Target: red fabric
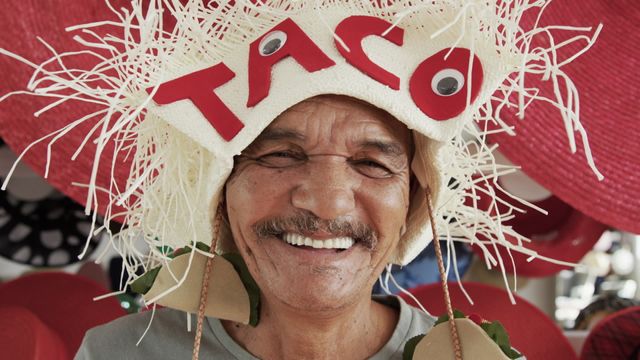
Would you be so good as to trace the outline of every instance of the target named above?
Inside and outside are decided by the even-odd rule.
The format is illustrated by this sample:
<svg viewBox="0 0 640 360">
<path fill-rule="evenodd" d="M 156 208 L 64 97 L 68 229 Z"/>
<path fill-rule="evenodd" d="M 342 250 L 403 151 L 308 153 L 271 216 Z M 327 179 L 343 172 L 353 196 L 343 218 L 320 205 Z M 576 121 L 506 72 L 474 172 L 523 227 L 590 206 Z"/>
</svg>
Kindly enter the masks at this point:
<svg viewBox="0 0 640 360">
<path fill-rule="evenodd" d="M 72 355 L 68 354 L 64 344 L 57 334 L 40 321 L 40 319 L 27 309 L 20 307 L 0 307 L 0 351 L 3 359 L 20 360 L 60 360 L 71 359 Z"/>
<path fill-rule="evenodd" d="M 468 49 L 460 48 L 454 48 L 445 60 L 445 55 L 451 50 L 447 48 L 426 59 L 418 65 L 411 77 L 409 85 L 412 99 L 421 111 L 431 118 L 437 120 L 448 120 L 460 114 L 465 110 L 467 101 L 467 90 L 470 85 L 471 89 L 471 103 L 475 100 L 479 94 L 483 79 L 483 74 L 482 65 L 478 57 L 474 55 L 472 60 L 470 57 L 471 53 Z M 455 94 L 450 96 L 442 96 L 434 92 L 431 85 L 433 77 L 440 71 L 447 68 L 458 70 L 465 78 L 464 86 Z M 470 61 L 472 61 L 472 84 L 466 78 L 468 71 L 468 66 Z"/>
<path fill-rule="evenodd" d="M 84 277 L 60 272 L 41 272 L 27 275 L 0 285 L 0 307 L 17 306 L 27 309 L 62 340 L 66 348 L 66 352 L 71 356 L 77 351 L 84 335 L 87 330 L 98 325 L 108 322 L 125 314 L 117 299 L 113 297 L 94 302 L 92 298 L 108 293 L 107 289 Z M 30 337 L 31 335 L 25 333 L 21 336 Z"/>
<path fill-rule="evenodd" d="M 100 20 L 111 19 L 115 17 L 102 0 L 3 0 L 2 5 L 2 21 L 0 25 L 0 45 L 6 50 L 14 52 L 37 64 L 51 57 L 53 53 L 34 38 L 39 35 L 58 52 L 77 51 L 85 48 L 71 39 L 80 31 L 64 32 L 65 27 Z M 18 155 L 30 143 L 97 109 L 88 103 L 72 102 L 64 104 L 35 118 L 32 113 L 57 100 L 37 98 L 31 96 L 17 95 L 9 98 L 0 104 L 0 136 Z M 51 148 L 51 169 L 47 181 L 55 187 L 79 203 L 85 204 L 88 189 L 72 185 L 73 182 L 88 183 L 96 147 L 91 140 L 86 144 L 85 149 L 74 162 L 71 158 L 87 132 L 96 124 L 95 117 L 69 133 Z M 17 90 L 25 90 L 33 69 L 6 56 L 0 56 L 0 71 L 2 78 L 0 85 L 0 95 Z M 46 140 L 31 149 L 23 159 L 40 175 L 44 174 L 47 146 Z M 103 154 L 97 178 L 98 187 L 109 188 L 111 176 L 111 156 L 114 144 L 110 141 Z M 97 63 L 96 59 L 88 55 L 65 59 L 69 68 L 89 67 Z M 115 174 L 121 189 L 124 187 L 129 168 L 129 160 L 118 162 Z M 104 192 L 98 191 L 97 198 L 100 213 L 104 214 L 108 199 Z M 114 7 L 127 6 L 129 0 L 110 0 Z M 116 213 L 121 210 L 115 207 L 112 212 Z M 93 29 L 103 34 L 106 30 Z M 83 38 L 90 37 L 82 33 Z"/>
<path fill-rule="evenodd" d="M 154 101 L 161 105 L 165 105 L 179 100 L 188 99 L 197 107 L 226 142 L 232 140 L 244 126 L 240 120 L 236 116 L 213 91 L 235 77 L 235 75 L 224 63 L 220 63 L 211 67 L 191 73 L 176 79 L 161 84 L 153 97 Z M 150 88 L 146 90 L 151 93 L 154 88 Z"/>
<path fill-rule="evenodd" d="M 512 305 L 505 291 L 489 285 L 477 283 L 463 283 L 475 305 L 470 305 L 457 283 L 450 282 L 448 286 L 453 307 L 460 310 L 467 315 L 476 314 L 488 321 L 498 320 L 505 328 L 509 336 L 512 347 L 527 357 L 528 360 L 568 360 L 577 359 L 576 355 L 568 341 L 561 331 L 548 316 L 543 313 L 536 307 L 524 299 L 515 294 L 516 304 Z M 429 311 L 435 316 L 446 313 L 442 288 L 439 283 L 422 286 L 409 290 L 422 304 Z M 410 304 L 415 304 L 405 295 L 401 296 Z"/>
<path fill-rule="evenodd" d="M 570 1 L 554 1 L 549 4 L 540 20 L 542 26 L 553 24 L 593 28 L 602 22 L 603 28 L 594 46 L 575 61 L 561 68 L 575 83 L 580 96 L 580 119 L 588 135 L 589 144 L 596 165 L 606 179 L 599 181 L 588 165 L 582 143 L 582 137 L 576 133 L 577 153 L 571 153 L 566 131 L 559 110 L 545 102 L 534 102 L 526 109 L 524 121 L 519 121 L 515 114 L 504 114 L 503 120 L 514 128 L 516 136 L 497 134 L 490 136 L 491 141 L 500 144 L 500 151 L 513 163 L 521 166 L 529 176 L 570 205 L 586 215 L 610 226 L 633 233 L 640 233 L 640 162 L 637 157 L 640 152 L 640 122 L 638 116 L 640 109 L 640 55 L 640 2 L 633 0 L 604 1 L 600 0 L 583 0 L 578 3 Z M 554 96 L 549 85 L 553 81 L 530 77 L 525 82 L 526 87 L 542 86 L 545 96 Z M 560 60 L 583 49 L 586 42 L 580 41 L 563 47 L 558 53 Z M 555 32 L 555 44 L 577 34 L 571 32 Z M 533 41 L 549 43 L 548 34 L 540 33 Z M 537 19 L 528 17 L 529 23 Z"/>
<path fill-rule="evenodd" d="M 247 107 L 252 107 L 268 96 L 271 82 L 271 72 L 272 68 L 276 63 L 285 58 L 291 56 L 303 67 L 309 72 L 314 72 L 335 65 L 335 62 L 328 57 L 303 31 L 292 19 L 286 19 L 257 39 L 250 46 L 249 61 L 248 65 L 249 79 L 249 97 L 247 103 Z M 262 39 L 275 31 L 283 31 L 287 36 L 286 41 L 279 50 L 268 56 L 261 55 L 259 47 Z M 291 85 L 295 88 L 295 83 Z"/>
<path fill-rule="evenodd" d="M 640 305 L 622 310 L 610 315 L 598 323 L 589 334 L 583 346 L 580 359 L 585 360 L 640 360 Z"/>
<path fill-rule="evenodd" d="M 393 25 L 392 24 L 379 18 L 368 16 L 351 16 L 341 21 L 335 30 L 336 35 L 343 40 L 349 50 L 345 49 L 336 39 L 335 44 L 339 51 L 347 61 L 367 75 L 383 84 L 384 84 L 395 90 L 399 90 L 400 80 L 397 76 L 389 72 L 373 62 L 364 51 L 362 47 L 362 40 L 366 37 L 372 35 L 377 35 L 399 46 L 403 45 L 403 40 L 404 30 L 398 27 L 394 27 L 389 33 L 384 36 L 382 34 Z"/>
</svg>

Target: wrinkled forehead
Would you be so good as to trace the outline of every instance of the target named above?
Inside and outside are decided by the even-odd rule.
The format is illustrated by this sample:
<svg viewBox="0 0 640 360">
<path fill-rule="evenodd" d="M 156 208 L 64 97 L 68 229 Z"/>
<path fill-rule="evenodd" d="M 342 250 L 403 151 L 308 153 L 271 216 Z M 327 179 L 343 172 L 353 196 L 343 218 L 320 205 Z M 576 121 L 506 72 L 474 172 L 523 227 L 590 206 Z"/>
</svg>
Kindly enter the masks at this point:
<svg viewBox="0 0 640 360">
<path fill-rule="evenodd" d="M 392 150 L 394 154 L 401 154 L 410 155 L 413 148 L 413 142 L 410 130 L 400 121 L 387 112 L 359 99 L 341 95 L 327 94 L 313 97 L 299 102 L 279 115 L 275 119 L 254 141 L 249 148 L 258 143 L 268 141 L 289 141 L 294 140 L 300 143 L 307 143 L 320 140 L 312 137 L 325 136 L 327 141 L 340 139 L 353 143 L 370 144 L 377 143 L 382 150 Z M 385 145 L 390 148 L 384 149 Z"/>
</svg>

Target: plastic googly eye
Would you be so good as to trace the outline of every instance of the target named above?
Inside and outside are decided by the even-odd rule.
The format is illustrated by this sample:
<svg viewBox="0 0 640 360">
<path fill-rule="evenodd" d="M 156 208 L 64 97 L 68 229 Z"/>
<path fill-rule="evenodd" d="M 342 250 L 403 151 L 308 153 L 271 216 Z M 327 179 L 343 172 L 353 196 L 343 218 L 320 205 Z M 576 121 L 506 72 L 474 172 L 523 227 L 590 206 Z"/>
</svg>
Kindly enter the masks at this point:
<svg viewBox="0 0 640 360">
<path fill-rule="evenodd" d="M 432 89 L 437 95 L 444 96 L 449 96 L 453 95 L 457 93 L 461 90 L 464 85 L 464 78 L 463 74 L 459 71 L 454 69 L 449 68 L 440 71 L 434 75 L 431 83 Z"/>
<path fill-rule="evenodd" d="M 273 31 L 265 36 L 261 41 L 259 45 L 259 51 L 262 56 L 269 56 L 273 54 L 282 48 L 286 42 L 287 36 L 285 32 L 279 31 Z"/>
</svg>

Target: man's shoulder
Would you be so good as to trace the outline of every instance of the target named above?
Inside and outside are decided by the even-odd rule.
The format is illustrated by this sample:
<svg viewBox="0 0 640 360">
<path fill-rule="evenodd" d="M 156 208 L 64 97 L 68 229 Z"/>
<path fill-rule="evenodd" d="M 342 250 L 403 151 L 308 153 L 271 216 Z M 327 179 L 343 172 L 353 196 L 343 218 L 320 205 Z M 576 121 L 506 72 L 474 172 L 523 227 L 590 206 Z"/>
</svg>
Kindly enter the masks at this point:
<svg viewBox="0 0 640 360">
<path fill-rule="evenodd" d="M 436 318 L 415 307 L 408 304 L 403 298 L 392 295 L 375 295 L 373 300 L 396 309 L 400 312 L 400 322 L 405 322 L 410 335 L 415 333 L 415 335 L 424 334 L 432 328 L 436 320 Z"/>
<path fill-rule="evenodd" d="M 171 309 L 161 309 L 155 312 L 149 311 L 141 313 L 128 315 L 114 320 L 108 323 L 94 328 L 88 331 L 77 354 L 75 359 L 96 359 L 109 358 L 136 359 L 138 354 L 144 354 L 144 358 L 150 358 L 156 356 L 160 358 L 169 358 L 173 355 L 189 354 L 194 334 L 187 331 L 187 315 L 183 312 Z"/>
</svg>

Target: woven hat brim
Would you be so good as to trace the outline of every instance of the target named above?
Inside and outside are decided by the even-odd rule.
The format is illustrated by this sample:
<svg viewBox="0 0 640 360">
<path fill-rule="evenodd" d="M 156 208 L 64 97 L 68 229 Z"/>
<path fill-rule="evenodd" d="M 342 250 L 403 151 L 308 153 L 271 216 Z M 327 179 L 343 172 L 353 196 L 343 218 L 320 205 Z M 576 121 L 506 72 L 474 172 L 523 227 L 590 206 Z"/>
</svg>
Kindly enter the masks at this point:
<svg viewBox="0 0 640 360">
<path fill-rule="evenodd" d="M 557 109 L 547 104 L 534 102 L 526 111 L 526 121 L 518 121 L 515 115 L 504 120 L 515 127 L 516 136 L 497 134 L 491 137 L 491 141 L 500 144 L 500 151 L 512 162 L 521 166 L 526 173 L 550 191 L 586 215 L 606 224 L 629 232 L 640 233 L 640 199 L 637 195 L 640 191 L 640 162 L 637 157 L 640 152 L 640 125 L 638 101 L 640 97 L 640 74 L 637 70 L 640 65 L 639 49 L 637 45 L 640 40 L 640 3 L 631 0 L 618 1 L 584 0 L 578 4 L 565 1 L 555 1 L 550 4 L 542 19 L 543 24 L 559 21 L 572 25 L 603 23 L 604 27 L 595 45 L 589 52 L 589 56 L 581 57 L 567 67 L 567 73 L 573 79 L 580 94 L 580 109 L 581 121 L 588 134 L 588 139 L 596 166 L 605 177 L 603 181 L 599 181 L 587 163 L 580 136 L 577 137 L 577 152 L 572 155 L 565 131 L 561 128 L 562 120 Z M 577 50 L 579 45 L 574 44 L 572 50 Z"/>
<path fill-rule="evenodd" d="M 59 30 L 70 26 L 108 18 L 111 13 L 103 1 L 66 1 L 63 6 L 56 0 L 10 0 L 3 4 L 3 21 L 0 42 L 3 48 L 15 52 L 37 64 L 52 57 L 51 51 L 43 44 L 23 41 L 38 36 L 46 37 L 47 44 L 58 52 L 85 50 L 71 35 Z M 86 103 L 63 104 L 35 118 L 32 113 L 57 100 L 21 95 L 15 95 L 5 100 L 0 108 L 0 136 L 15 153 L 19 154 L 31 143 L 62 128 L 71 119 L 79 118 L 96 110 Z M 94 123 L 90 121 L 68 133 L 51 147 L 50 172 L 46 176 L 49 183 L 80 204 L 86 204 L 88 190 L 80 185 L 89 182 L 96 146 L 90 138 L 76 159 L 71 159 Z M 0 56 L 0 72 L 4 76 L 0 88 L 0 95 L 19 89 L 23 89 L 34 70 L 8 57 Z M 24 156 L 23 161 L 40 175 L 45 175 L 49 138 L 31 148 Z M 101 167 L 97 174 L 97 185 L 104 189 L 109 189 L 111 182 L 111 168 L 114 143 L 109 143 L 100 161 Z M 114 176 L 122 190 L 128 177 L 130 159 L 120 159 Z M 70 68 L 94 65 L 96 60 L 89 55 L 64 59 Z M 97 194 L 98 213 L 104 214 L 109 200 L 107 193 L 99 190 Z M 128 4 L 127 0 L 115 0 L 110 3 L 116 8 Z"/>
<path fill-rule="evenodd" d="M 606 359 L 636 359 L 640 354 L 640 306 L 635 306 L 617 312 L 600 321 L 590 332 L 583 346 L 580 359 L 584 360 Z"/>
</svg>

